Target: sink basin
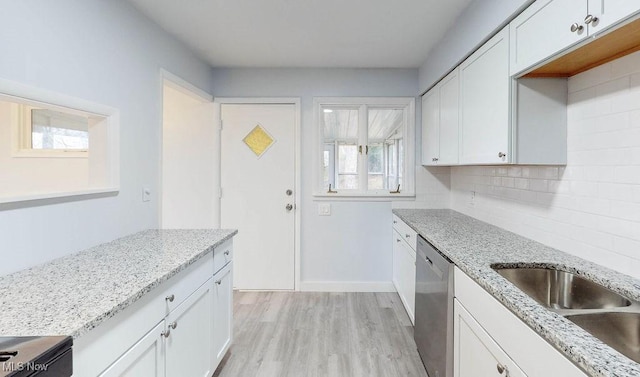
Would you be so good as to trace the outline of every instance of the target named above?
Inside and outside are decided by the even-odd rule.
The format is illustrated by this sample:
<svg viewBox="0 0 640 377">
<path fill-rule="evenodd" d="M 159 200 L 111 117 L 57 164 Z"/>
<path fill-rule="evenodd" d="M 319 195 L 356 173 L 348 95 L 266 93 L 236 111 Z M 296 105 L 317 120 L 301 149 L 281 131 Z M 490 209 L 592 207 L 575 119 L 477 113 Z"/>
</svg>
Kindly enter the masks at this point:
<svg viewBox="0 0 640 377">
<path fill-rule="evenodd" d="M 634 361 L 640 363 L 640 313 L 608 312 L 603 313 L 599 313 L 575 315 L 569 315 L 565 317 L 601 340 L 603 342 Z"/>
<path fill-rule="evenodd" d="M 537 268 L 506 268 L 492 267 L 498 273 L 541 304 L 552 309 L 606 309 L 630 306 L 631 302 L 626 298 L 598 284 L 571 273 L 553 269 Z"/>
</svg>

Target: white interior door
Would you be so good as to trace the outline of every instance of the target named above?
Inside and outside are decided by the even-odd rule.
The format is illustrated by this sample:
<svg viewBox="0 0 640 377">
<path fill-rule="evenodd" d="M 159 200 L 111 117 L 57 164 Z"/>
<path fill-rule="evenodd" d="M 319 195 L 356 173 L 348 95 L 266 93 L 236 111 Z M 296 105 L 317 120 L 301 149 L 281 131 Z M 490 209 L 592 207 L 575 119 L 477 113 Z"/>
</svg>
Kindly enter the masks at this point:
<svg viewBox="0 0 640 377">
<path fill-rule="evenodd" d="M 296 110 L 294 104 L 224 104 L 220 106 L 223 125 L 221 135 L 221 224 L 223 228 L 235 228 L 240 231 L 234 239 L 234 287 L 238 289 L 255 290 L 294 290 L 295 269 L 294 265 L 295 209 L 295 122 Z"/>
</svg>

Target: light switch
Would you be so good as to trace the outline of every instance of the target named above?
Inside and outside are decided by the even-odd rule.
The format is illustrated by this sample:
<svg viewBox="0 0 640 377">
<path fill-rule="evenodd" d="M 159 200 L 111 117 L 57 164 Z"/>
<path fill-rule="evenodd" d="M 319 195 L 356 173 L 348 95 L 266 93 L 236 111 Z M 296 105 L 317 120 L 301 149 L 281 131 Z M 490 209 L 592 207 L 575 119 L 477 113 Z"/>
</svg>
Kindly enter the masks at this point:
<svg viewBox="0 0 640 377">
<path fill-rule="evenodd" d="M 331 214 L 331 207 L 330 203 L 319 203 L 318 206 L 318 214 L 321 216 L 330 216 Z"/>
<path fill-rule="evenodd" d="M 151 198 L 151 189 L 148 187 L 143 187 L 142 194 L 142 201 L 145 202 L 149 202 Z"/>
</svg>

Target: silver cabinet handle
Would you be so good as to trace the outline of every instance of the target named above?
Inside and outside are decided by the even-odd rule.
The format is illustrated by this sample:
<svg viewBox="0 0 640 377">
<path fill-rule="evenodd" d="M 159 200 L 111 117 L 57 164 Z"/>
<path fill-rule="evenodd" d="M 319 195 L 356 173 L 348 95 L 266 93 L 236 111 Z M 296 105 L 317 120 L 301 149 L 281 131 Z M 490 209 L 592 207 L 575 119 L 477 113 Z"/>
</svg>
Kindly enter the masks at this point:
<svg viewBox="0 0 640 377">
<path fill-rule="evenodd" d="M 435 158 L 432 158 L 432 162 L 437 162 L 439 159 L 437 157 L 433 157 Z"/>
<path fill-rule="evenodd" d="M 287 204 L 285 208 L 286 208 L 287 211 L 291 211 L 293 209 L 293 205 L 291 204 Z"/>
<path fill-rule="evenodd" d="M 579 23 L 573 23 L 570 28 L 571 32 L 576 32 L 581 33 L 584 28 L 584 26 L 577 24 Z"/>
<path fill-rule="evenodd" d="M 291 189 L 287 189 L 285 193 L 286 193 L 287 196 L 291 196 L 293 192 Z"/>
<path fill-rule="evenodd" d="M 397 221 L 395 220 L 393 220 L 393 224 L 397 224 Z"/>
<path fill-rule="evenodd" d="M 500 152 L 498 154 L 499 159 L 500 158 L 506 157 L 506 153 Z"/>
<path fill-rule="evenodd" d="M 584 20 L 585 24 L 589 25 L 590 24 L 592 23 L 595 24 L 599 21 L 599 18 L 590 14 L 586 16 Z"/>
<path fill-rule="evenodd" d="M 216 285 L 220 285 L 221 283 L 221 279 L 217 280 L 215 282 Z"/>
<path fill-rule="evenodd" d="M 170 329 L 165 330 L 167 331 L 163 331 L 161 332 L 161 336 L 167 338 L 169 337 L 171 332 Z"/>
<path fill-rule="evenodd" d="M 224 255 L 228 256 L 230 253 L 230 251 L 228 250 L 224 252 Z"/>
<path fill-rule="evenodd" d="M 167 326 L 170 328 L 175 330 L 177 327 L 177 322 L 175 321 L 171 323 Z"/>
<path fill-rule="evenodd" d="M 410 238 L 412 236 L 408 234 L 405 235 L 406 238 Z"/>
<path fill-rule="evenodd" d="M 402 241 L 400 239 L 396 239 L 396 240 L 398 243 Z"/>
<path fill-rule="evenodd" d="M 168 296 L 166 296 L 165 300 L 169 302 L 173 302 L 175 298 L 175 296 L 176 295 L 172 294 Z"/>
</svg>

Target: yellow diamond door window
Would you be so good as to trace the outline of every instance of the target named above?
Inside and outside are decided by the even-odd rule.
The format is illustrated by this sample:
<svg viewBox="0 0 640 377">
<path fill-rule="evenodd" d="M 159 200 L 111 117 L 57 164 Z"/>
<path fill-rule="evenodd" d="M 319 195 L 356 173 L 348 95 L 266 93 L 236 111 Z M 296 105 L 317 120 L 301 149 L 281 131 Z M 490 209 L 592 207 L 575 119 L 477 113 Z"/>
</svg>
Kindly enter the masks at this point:
<svg viewBox="0 0 640 377">
<path fill-rule="evenodd" d="M 256 125 L 256 127 L 250 132 L 246 135 L 243 141 L 256 156 L 260 157 L 273 145 L 275 141 L 267 131 L 260 125 Z"/>
</svg>

